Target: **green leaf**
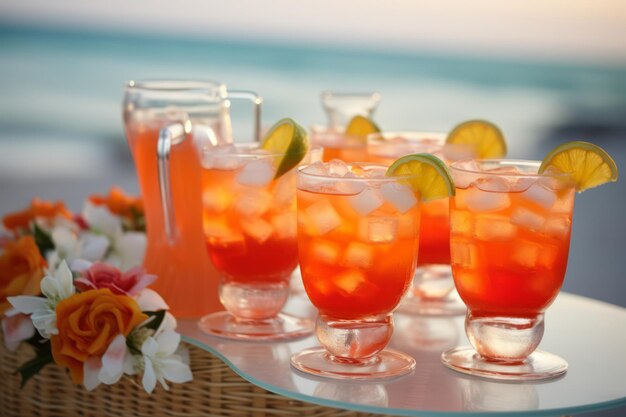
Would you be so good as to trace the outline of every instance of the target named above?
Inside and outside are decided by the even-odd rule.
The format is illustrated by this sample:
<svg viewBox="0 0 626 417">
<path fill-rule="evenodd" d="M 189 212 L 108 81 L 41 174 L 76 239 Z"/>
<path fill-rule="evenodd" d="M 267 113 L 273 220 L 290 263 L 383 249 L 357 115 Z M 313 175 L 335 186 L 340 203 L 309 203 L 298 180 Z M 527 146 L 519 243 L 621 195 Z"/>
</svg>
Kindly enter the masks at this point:
<svg viewBox="0 0 626 417">
<path fill-rule="evenodd" d="M 39 371 L 47 365 L 54 362 L 54 360 L 50 348 L 50 343 L 41 346 L 47 346 L 47 348 L 43 348 L 37 351 L 36 357 L 25 363 L 17 369 L 15 373 L 19 373 L 21 376 L 21 383 L 20 388 L 23 388 L 29 379 L 36 375 Z"/>
<path fill-rule="evenodd" d="M 54 249 L 54 244 L 49 234 L 48 234 L 43 230 L 35 223 L 33 223 L 33 233 L 36 245 L 37 245 L 42 256 L 45 256 L 46 252 Z"/>
<path fill-rule="evenodd" d="M 166 310 L 158 310 L 160 311 L 152 312 L 145 312 L 143 313 L 147 315 L 152 319 L 144 326 L 143 327 L 157 331 L 163 321 L 165 316 Z"/>
</svg>

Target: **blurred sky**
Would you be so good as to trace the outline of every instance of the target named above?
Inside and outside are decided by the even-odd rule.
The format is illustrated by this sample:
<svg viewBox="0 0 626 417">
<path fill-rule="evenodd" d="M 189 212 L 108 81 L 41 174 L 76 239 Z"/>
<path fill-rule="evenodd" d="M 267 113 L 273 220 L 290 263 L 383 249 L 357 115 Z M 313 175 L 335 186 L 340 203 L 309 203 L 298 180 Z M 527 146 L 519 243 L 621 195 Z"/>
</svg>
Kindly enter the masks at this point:
<svg viewBox="0 0 626 417">
<path fill-rule="evenodd" d="M 50 1 L 46 0 L 1 0 L 0 5 L 3 20 L 89 29 L 116 30 L 182 35 L 200 38 L 217 37 L 233 39 L 278 42 L 299 45 L 308 44 L 397 51 L 430 51 L 516 58 L 540 58 L 550 60 L 624 64 L 626 60 L 626 2 L 619 0 L 556 0 L 534 1 L 452 0 L 448 1 L 400 0 L 388 1 L 368 0 L 275 0 L 265 2 L 253 0 L 181 0 L 168 2 L 144 0 L 110 0 L 99 2 L 75 0 Z"/>
</svg>

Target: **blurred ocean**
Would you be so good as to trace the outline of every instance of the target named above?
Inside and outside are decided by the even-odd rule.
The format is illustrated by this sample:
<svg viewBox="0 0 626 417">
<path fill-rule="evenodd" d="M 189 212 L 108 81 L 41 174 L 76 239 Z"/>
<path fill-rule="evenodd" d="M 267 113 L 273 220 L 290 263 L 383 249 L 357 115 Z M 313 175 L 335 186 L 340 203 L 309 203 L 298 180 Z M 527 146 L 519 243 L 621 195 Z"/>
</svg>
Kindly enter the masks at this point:
<svg viewBox="0 0 626 417">
<path fill-rule="evenodd" d="M 619 167 L 626 168 L 626 67 L 579 65 L 480 58 L 458 55 L 410 54 L 274 44 L 232 42 L 215 38 L 206 41 L 132 34 L 45 29 L 3 23 L 0 32 L 0 213 L 21 208 L 35 195 L 64 200 L 77 210 L 86 194 L 105 191 L 111 184 L 120 184 L 132 192 L 137 190 L 132 163 L 126 147 L 121 118 L 122 89 L 127 80 L 155 78 L 220 79 L 232 88 L 254 90 L 265 98 L 263 121 L 268 125 L 287 115 L 306 125 L 326 122 L 318 99 L 322 90 L 381 92 L 383 99 L 374 119 L 385 130 L 423 129 L 448 131 L 457 122 L 471 118 L 485 118 L 496 122 L 504 131 L 510 145 L 509 157 L 541 159 L 554 145 L 569 140 L 588 139 L 604 147 L 614 156 Z M 578 197 L 565 290 L 626 306 L 626 285 L 621 265 L 626 227 L 622 213 L 626 200 L 624 181 L 582 194 Z M 238 103 L 233 110 L 237 141 L 250 137 L 249 108 Z"/>
</svg>

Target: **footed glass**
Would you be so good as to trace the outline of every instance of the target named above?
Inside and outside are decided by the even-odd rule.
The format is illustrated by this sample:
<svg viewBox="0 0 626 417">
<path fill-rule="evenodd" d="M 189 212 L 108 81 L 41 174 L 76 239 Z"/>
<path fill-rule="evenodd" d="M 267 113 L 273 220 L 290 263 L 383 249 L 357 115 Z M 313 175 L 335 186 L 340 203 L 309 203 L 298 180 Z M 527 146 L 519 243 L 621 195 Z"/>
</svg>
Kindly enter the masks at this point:
<svg viewBox="0 0 626 417">
<path fill-rule="evenodd" d="M 226 311 L 214 313 L 202 318 L 199 323 L 200 328 L 207 333 L 232 339 L 265 340 L 287 339 L 303 336 L 313 331 L 313 321 L 281 313 L 289 294 L 289 279 L 298 262 L 296 210 L 295 205 L 296 181 L 294 169 L 275 179 L 277 162 L 284 154 L 270 154 L 258 148 L 258 144 L 211 146 L 204 149 L 202 179 L 203 229 L 210 258 L 221 275 L 219 286 L 219 298 Z"/>
<path fill-rule="evenodd" d="M 415 262 L 419 239 L 419 201 L 407 183 L 411 177 L 384 177 L 386 168 L 380 165 L 346 164 L 341 161 L 312 164 L 298 172 L 298 235 L 299 257 L 305 291 L 319 313 L 316 325 L 316 335 L 322 347 L 312 348 L 295 354 L 291 360 L 292 365 L 301 371 L 320 376 L 341 379 L 367 379 L 397 376 L 413 371 L 415 364 L 414 359 L 403 353 L 385 348 L 393 332 L 393 312 L 408 289 L 415 269 Z"/>
<path fill-rule="evenodd" d="M 553 354 L 537 350 L 543 336 L 545 323 L 544 312 L 556 297 L 562 285 L 567 265 L 574 197 L 574 188 L 563 174 L 536 174 L 541 162 L 508 160 L 457 161 L 450 166 L 457 190 L 450 204 L 451 230 L 451 264 L 456 287 L 468 310 L 465 322 L 466 333 L 472 346 L 455 348 L 442 353 L 442 361 L 446 366 L 463 373 L 497 379 L 514 380 L 534 380 L 556 377 L 566 372 L 568 366 L 565 360 Z"/>
<path fill-rule="evenodd" d="M 455 288 L 450 265 L 450 243 L 449 203 L 448 198 L 422 203 L 420 207 L 421 214 L 420 241 L 416 272 L 410 290 L 398 310 L 404 313 L 424 315 L 449 316 L 465 314 L 466 309 Z M 402 156 L 417 153 L 431 153 L 445 161 L 444 150 L 446 134 L 438 132 L 402 131 L 369 134 L 367 138 L 368 161 L 389 165 Z"/>
</svg>

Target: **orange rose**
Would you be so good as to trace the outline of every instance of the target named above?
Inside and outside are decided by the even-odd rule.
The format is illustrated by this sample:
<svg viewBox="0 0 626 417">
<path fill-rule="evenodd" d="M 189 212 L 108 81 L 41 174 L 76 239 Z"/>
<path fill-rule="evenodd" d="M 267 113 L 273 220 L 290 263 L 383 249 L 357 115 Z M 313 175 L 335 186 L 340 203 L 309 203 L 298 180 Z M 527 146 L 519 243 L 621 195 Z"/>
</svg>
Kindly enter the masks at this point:
<svg viewBox="0 0 626 417">
<path fill-rule="evenodd" d="M 31 206 L 21 211 L 8 214 L 9 215 L 4 216 L 3 221 L 5 228 L 14 232 L 25 229 L 28 229 L 32 220 L 37 217 L 41 217 L 51 220 L 58 216 L 61 216 L 70 219 L 72 218 L 72 214 L 65 206 L 63 202 L 58 202 L 54 203 L 34 198 L 31 203 Z"/>
<path fill-rule="evenodd" d="M 46 263 L 41 255 L 33 237 L 31 236 L 24 236 L 16 241 L 10 241 L 4 246 L 4 250 L 0 257 L 0 317 L 10 306 L 6 297 L 21 295 L 40 295 L 40 283 L 43 276 Z"/>
<path fill-rule="evenodd" d="M 53 357 L 56 363 L 69 369 L 74 383 L 79 385 L 83 380 L 83 363 L 90 357 L 99 357 L 103 355 L 114 338 L 120 334 L 126 336 L 139 324 L 149 317 L 140 311 L 140 307 L 134 299 L 125 295 L 115 295 L 108 289 L 101 289 L 88 291 L 74 295 L 59 302 L 56 307 L 58 334 L 51 337 L 51 348 Z"/>
<path fill-rule="evenodd" d="M 106 205 L 109 210 L 115 215 L 132 218 L 134 215 L 143 214 L 143 204 L 142 200 L 125 194 L 121 188 L 117 187 L 113 187 L 109 192 L 108 196 L 93 195 L 88 198 L 95 205 Z"/>
</svg>

